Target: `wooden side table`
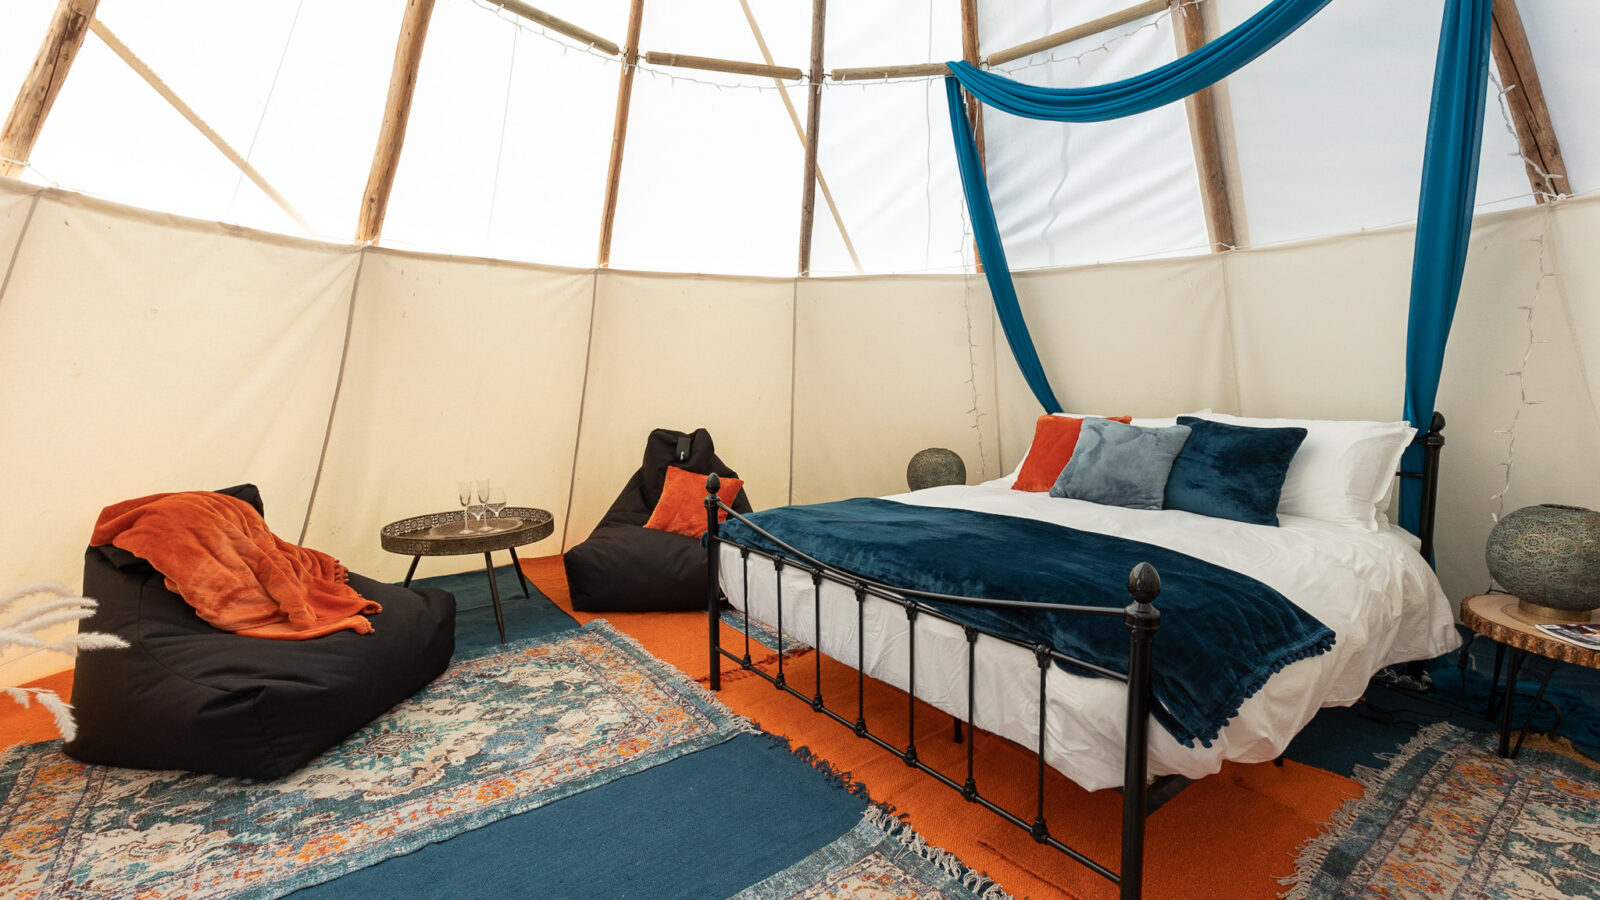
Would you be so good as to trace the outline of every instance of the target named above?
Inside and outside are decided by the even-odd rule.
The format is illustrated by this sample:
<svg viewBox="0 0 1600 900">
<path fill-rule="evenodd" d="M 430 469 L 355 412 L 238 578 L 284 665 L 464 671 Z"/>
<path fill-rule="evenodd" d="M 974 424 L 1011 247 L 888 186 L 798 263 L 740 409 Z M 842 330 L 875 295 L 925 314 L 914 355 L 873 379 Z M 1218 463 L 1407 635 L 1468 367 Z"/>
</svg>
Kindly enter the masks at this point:
<svg viewBox="0 0 1600 900">
<path fill-rule="evenodd" d="M 1542 701 L 1550 678 L 1559 661 L 1600 670 L 1600 651 L 1589 649 L 1548 635 L 1538 629 L 1534 620 L 1525 618 L 1517 612 L 1518 597 L 1510 594 L 1483 594 L 1469 597 L 1461 602 L 1461 620 L 1467 628 L 1496 642 L 1495 672 L 1490 687 L 1491 716 L 1503 659 L 1508 650 L 1510 655 L 1504 696 L 1501 701 L 1499 756 L 1516 757 L 1538 705 Z M 1518 674 L 1529 653 L 1550 660 L 1530 710 L 1522 726 L 1514 748 L 1510 742 L 1512 708 Z"/>
</svg>

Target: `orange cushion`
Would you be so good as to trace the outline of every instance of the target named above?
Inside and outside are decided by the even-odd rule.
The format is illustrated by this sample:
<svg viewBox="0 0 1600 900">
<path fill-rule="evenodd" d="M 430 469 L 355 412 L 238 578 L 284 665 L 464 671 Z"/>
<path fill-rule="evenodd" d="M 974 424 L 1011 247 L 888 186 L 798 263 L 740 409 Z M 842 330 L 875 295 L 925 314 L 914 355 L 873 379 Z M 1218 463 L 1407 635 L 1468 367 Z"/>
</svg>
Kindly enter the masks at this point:
<svg viewBox="0 0 1600 900">
<path fill-rule="evenodd" d="M 1045 414 L 1038 417 L 1034 438 L 1024 462 L 1012 487 L 1016 491 L 1042 492 L 1050 490 L 1071 457 L 1079 439 L 1083 418 Z M 1108 417 L 1113 421 L 1128 424 L 1132 418 L 1128 416 Z"/>
<path fill-rule="evenodd" d="M 706 495 L 706 475 L 694 473 L 676 466 L 668 466 L 662 494 L 645 527 L 699 538 L 707 531 L 707 523 L 704 503 Z M 724 504 L 731 506 L 741 490 L 743 481 L 737 478 L 722 477 L 718 495 Z M 719 510 L 719 521 L 726 521 L 727 513 Z"/>
</svg>

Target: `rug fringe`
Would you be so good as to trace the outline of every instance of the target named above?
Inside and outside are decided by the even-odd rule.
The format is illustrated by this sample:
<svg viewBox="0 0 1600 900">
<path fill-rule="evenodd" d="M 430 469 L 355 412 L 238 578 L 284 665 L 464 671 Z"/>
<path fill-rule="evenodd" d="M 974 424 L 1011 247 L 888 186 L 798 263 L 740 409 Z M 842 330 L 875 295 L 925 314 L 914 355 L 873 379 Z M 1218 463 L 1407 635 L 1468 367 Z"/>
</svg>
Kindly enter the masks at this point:
<svg viewBox="0 0 1600 900">
<path fill-rule="evenodd" d="M 945 874 L 958 881 L 965 888 L 972 891 L 980 900 L 1013 900 L 1010 894 L 991 878 L 971 868 L 950 851 L 930 844 L 905 821 L 893 815 L 883 807 L 876 804 L 869 806 L 863 815 L 863 820 L 895 840 L 917 856 L 935 865 Z"/>
<path fill-rule="evenodd" d="M 873 801 L 866 784 L 853 778 L 850 772 L 839 768 L 804 745 L 796 748 L 788 738 L 769 732 L 761 731 L 774 745 L 779 746 L 826 778 L 833 786 L 841 788 L 851 795 L 883 808 L 892 815 L 895 810 L 891 803 Z"/>
<path fill-rule="evenodd" d="M 680 688 L 703 702 L 716 708 L 728 718 L 735 732 L 761 734 L 762 730 L 750 719 L 735 712 L 706 687 L 662 660 L 663 664 L 681 676 Z M 595 619 L 579 627 L 579 631 L 591 629 L 605 633 L 614 641 L 660 662 L 660 660 L 632 636 L 621 631 L 604 619 Z"/>
<path fill-rule="evenodd" d="M 1328 855 L 1354 821 L 1376 804 L 1375 794 L 1388 779 L 1388 775 L 1412 760 L 1419 752 L 1435 744 L 1454 729 L 1448 722 L 1439 722 L 1421 729 L 1410 741 L 1393 753 L 1378 754 L 1378 758 L 1388 763 L 1382 767 L 1356 766 L 1351 778 L 1364 787 L 1362 795 L 1345 801 L 1326 823 L 1320 827 L 1318 835 L 1305 842 L 1296 857 L 1294 872 L 1278 880 L 1279 884 L 1292 887 L 1279 895 L 1286 900 L 1316 900 L 1310 892 L 1312 879 L 1321 869 Z"/>
</svg>

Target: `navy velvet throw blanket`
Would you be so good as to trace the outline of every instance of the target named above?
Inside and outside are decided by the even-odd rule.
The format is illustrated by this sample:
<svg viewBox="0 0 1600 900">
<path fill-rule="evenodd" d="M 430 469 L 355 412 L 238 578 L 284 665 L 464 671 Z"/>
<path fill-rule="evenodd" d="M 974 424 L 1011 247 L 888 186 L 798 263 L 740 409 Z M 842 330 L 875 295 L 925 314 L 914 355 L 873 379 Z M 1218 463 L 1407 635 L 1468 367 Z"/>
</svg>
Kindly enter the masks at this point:
<svg viewBox="0 0 1600 900">
<path fill-rule="evenodd" d="M 1155 718 L 1184 745 L 1210 744 L 1244 701 L 1287 664 L 1326 652 L 1335 642 L 1334 632 L 1272 589 L 1244 575 L 1167 548 L 1023 518 L 947 508 L 924 507 L 871 498 L 773 509 L 751 515 L 751 520 L 790 545 L 830 565 L 892 586 L 962 596 L 1123 608 L 1131 602 L 1126 587 L 1129 571 L 1139 562 L 1151 562 L 1162 576 L 1162 592 L 1155 602 L 1163 617 L 1156 637 L 1152 680 Z M 953 620 L 1032 643 L 1044 642 L 1059 652 L 1126 674 L 1129 632 L 1122 618 L 1025 609 L 997 609 L 949 603 L 930 603 Z M 735 519 L 721 526 L 721 536 L 782 556 L 778 547 Z"/>
</svg>

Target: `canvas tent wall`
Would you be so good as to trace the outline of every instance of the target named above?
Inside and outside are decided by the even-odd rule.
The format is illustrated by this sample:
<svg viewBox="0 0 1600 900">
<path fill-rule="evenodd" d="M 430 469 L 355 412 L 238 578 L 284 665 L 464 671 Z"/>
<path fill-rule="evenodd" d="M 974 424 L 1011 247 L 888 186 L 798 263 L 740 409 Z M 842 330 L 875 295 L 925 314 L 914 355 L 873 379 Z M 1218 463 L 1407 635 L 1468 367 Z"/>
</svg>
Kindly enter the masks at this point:
<svg viewBox="0 0 1600 900">
<path fill-rule="evenodd" d="M 936 275 L 794 280 L 587 271 L 319 244 L 154 214 L 8 180 L 0 183 L 10 270 L 0 305 L 0 420 L 4 420 L 0 574 L 9 582 L 76 579 L 84 541 L 99 507 L 128 496 L 254 480 L 262 486 L 271 526 L 379 577 L 400 578 L 406 561 L 378 549 L 375 530 L 390 519 L 450 506 L 456 478 L 493 475 L 517 501 L 554 510 L 558 534 L 536 549 L 553 551 L 585 536 L 632 468 L 641 436 L 652 426 L 710 427 L 760 507 L 902 491 L 905 459 L 927 445 L 961 452 L 974 480 L 1010 471 L 1025 448 L 1037 409 L 997 336 L 981 277 Z M 1042 351 L 1070 409 L 1157 415 L 1206 406 L 1261 415 L 1395 417 L 1410 233 L 1394 229 L 1254 252 L 1024 273 L 1017 281 Z M 1600 265 L 1583 250 L 1600 237 L 1600 197 L 1489 215 L 1478 223 L 1439 404 L 1451 419 L 1440 515 L 1440 575 L 1456 597 L 1488 586 L 1481 549 L 1495 510 L 1551 500 L 1600 505 L 1600 432 L 1583 361 L 1595 351 L 1594 322 L 1567 299 L 1600 283 Z M 1508 426 L 1516 419 L 1515 474 L 1502 502 Z M 37 673 L 50 659 L 8 665 L 8 678 Z M 1524 366 L 1530 336 L 1542 343 Z"/>
<path fill-rule="evenodd" d="M 905 459 L 927 445 L 957 449 L 975 481 L 1015 466 L 1038 411 L 997 335 L 982 276 L 974 274 L 938 84 L 920 81 L 825 86 L 820 162 L 867 275 L 794 278 L 799 144 L 773 90 L 640 77 L 611 270 L 590 269 L 617 66 L 552 43 L 467 0 L 439 0 L 385 236 L 377 248 L 348 244 L 399 18 L 399 2 L 259 5 L 248 22 L 220 9 L 102 0 L 100 16 L 276 183 L 325 238 L 283 235 L 296 228 L 91 36 L 21 180 L 0 179 L 0 500 L 0 585 L 49 578 L 75 583 L 89 526 L 101 505 L 146 492 L 257 481 L 273 527 L 380 577 L 399 578 L 405 561 L 378 550 L 375 530 L 393 518 L 451 506 L 454 480 L 491 474 L 520 502 L 554 510 L 558 534 L 530 554 L 581 540 L 627 475 L 649 427 L 709 427 L 760 507 L 902 490 Z M 1405 6 L 1341 0 L 1277 50 L 1225 82 L 1242 238 L 1254 249 L 1209 255 L 1184 116 L 1176 110 L 1070 131 L 988 117 L 990 178 L 1029 323 L 1062 400 L 1073 411 L 1168 414 L 1206 406 L 1255 415 L 1398 417 L 1411 232 L 1415 195 L 1438 1 Z M 1580 4 L 1522 3 L 1577 197 L 1537 206 L 1492 91 L 1472 249 L 1438 404 L 1450 419 L 1439 533 L 1441 578 L 1454 597 L 1487 587 L 1481 547 L 1496 512 L 1536 502 L 1600 503 L 1595 376 L 1600 344 L 1600 266 L 1587 251 L 1600 236 L 1600 137 L 1583 111 L 1600 92 L 1600 73 L 1582 55 L 1600 15 Z M 829 66 L 959 57 L 958 3 L 835 5 L 828 18 Z M 1163 15 L 1032 61 L 1024 73 L 1059 83 L 1090 83 L 1149 68 L 1173 56 L 1171 22 Z M 752 57 L 750 30 L 735 6 L 667 7 L 644 30 L 679 51 Z M 982 44 L 1004 47 L 1116 5 L 979 3 Z M 18 83 L 52 3 L 19 0 L 0 42 L 0 95 Z M 778 3 L 751 4 L 778 58 L 802 60 L 806 43 Z M 816 269 L 853 272 L 839 229 L 818 212 Z M 546 4 L 569 18 L 620 34 L 627 4 Z M 41 654 L 0 666 L 0 681 L 16 683 L 65 664 Z M 1240 20 L 1260 3 L 1206 0 L 1218 28 Z M 720 18 L 744 29 L 734 37 L 683 24 Z M 203 25 L 214 40 L 161 43 Z"/>
</svg>

